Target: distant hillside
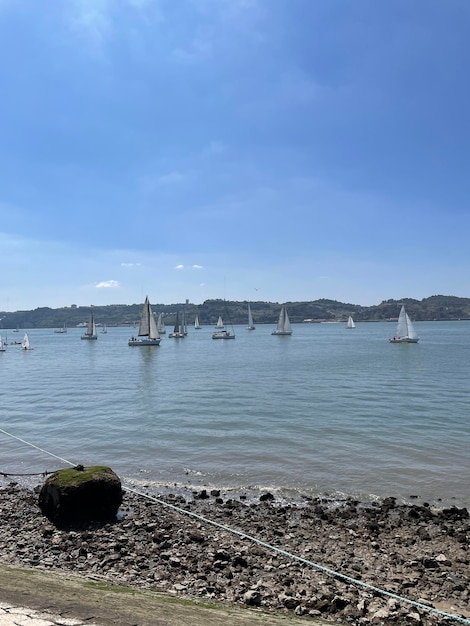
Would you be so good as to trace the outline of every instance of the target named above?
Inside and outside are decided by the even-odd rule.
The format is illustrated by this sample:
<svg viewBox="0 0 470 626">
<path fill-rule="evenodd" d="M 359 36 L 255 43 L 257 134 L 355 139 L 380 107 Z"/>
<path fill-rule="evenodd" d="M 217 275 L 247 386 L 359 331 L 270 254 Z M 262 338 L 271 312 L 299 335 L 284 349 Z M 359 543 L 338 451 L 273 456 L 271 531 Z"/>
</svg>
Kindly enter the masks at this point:
<svg viewBox="0 0 470 626">
<path fill-rule="evenodd" d="M 384 301 L 377 305 L 368 307 L 326 299 L 304 302 L 285 302 L 291 322 L 345 321 L 350 314 L 357 321 L 383 321 L 397 318 L 401 304 L 405 304 L 407 311 L 413 320 L 447 320 L 470 319 L 470 298 L 462 298 L 451 296 L 436 295 L 420 300 L 409 299 Z M 164 314 L 165 322 L 168 326 L 172 326 L 177 311 L 185 311 L 188 324 L 193 324 L 196 312 L 202 325 L 214 325 L 221 314 L 227 323 L 240 324 L 247 323 L 247 301 L 240 302 L 217 299 L 206 301 L 200 305 L 178 303 L 167 305 L 157 303 L 152 305 L 153 311 Z M 45 307 L 28 311 L 0 312 L 0 329 L 31 328 L 61 328 L 65 322 L 69 328 L 85 324 L 89 316 L 90 307 L 71 307 L 53 309 Z M 117 304 L 93 307 L 94 316 L 97 323 L 109 326 L 117 326 L 138 324 L 141 312 L 142 304 L 129 305 Z M 250 301 L 255 324 L 275 324 L 280 310 L 280 303 L 257 301 Z"/>
</svg>

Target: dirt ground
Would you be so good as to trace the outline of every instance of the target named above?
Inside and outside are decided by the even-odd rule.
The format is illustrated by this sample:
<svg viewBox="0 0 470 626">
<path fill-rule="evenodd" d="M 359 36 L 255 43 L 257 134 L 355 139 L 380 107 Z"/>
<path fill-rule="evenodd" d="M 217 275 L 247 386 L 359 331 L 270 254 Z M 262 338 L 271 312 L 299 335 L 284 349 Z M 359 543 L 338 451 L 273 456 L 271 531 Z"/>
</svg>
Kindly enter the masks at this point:
<svg viewBox="0 0 470 626">
<path fill-rule="evenodd" d="M 102 626 L 286 626 L 299 626 L 306 620 L 290 615 L 271 614 L 263 611 L 206 602 L 184 600 L 173 596 L 109 585 L 92 579 L 23 568 L 0 565 L 0 601 L 10 603 L 16 606 L 48 611 L 66 618 L 78 618 Z M 307 623 L 317 626 L 326 625 L 324 621 L 309 619 Z"/>
</svg>

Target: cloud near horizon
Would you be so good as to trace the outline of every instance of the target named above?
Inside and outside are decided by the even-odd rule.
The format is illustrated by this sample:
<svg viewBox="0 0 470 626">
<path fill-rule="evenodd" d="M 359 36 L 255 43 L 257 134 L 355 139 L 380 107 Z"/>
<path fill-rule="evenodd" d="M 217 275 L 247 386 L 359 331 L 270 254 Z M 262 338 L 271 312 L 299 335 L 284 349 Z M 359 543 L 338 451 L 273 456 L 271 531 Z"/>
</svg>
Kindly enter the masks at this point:
<svg viewBox="0 0 470 626">
<path fill-rule="evenodd" d="M 103 281 L 99 282 L 94 286 L 97 288 L 106 288 L 104 289 L 111 288 L 117 288 L 121 287 L 119 281 L 113 280 L 109 280 L 107 281 Z"/>
<path fill-rule="evenodd" d="M 191 269 L 197 269 L 195 270 L 204 269 L 204 266 L 197 264 L 193 264 L 191 267 Z M 179 270 L 183 270 L 185 269 L 185 265 L 181 264 L 177 264 L 174 269 Z"/>
</svg>

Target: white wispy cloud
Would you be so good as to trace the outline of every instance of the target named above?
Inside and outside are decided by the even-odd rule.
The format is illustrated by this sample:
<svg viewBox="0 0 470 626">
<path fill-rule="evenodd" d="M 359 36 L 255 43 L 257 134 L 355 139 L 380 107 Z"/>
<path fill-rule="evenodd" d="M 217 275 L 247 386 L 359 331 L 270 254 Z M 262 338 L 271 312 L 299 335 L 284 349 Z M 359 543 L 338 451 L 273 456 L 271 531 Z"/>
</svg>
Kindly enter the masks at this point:
<svg viewBox="0 0 470 626">
<path fill-rule="evenodd" d="M 178 183 L 184 180 L 185 176 L 178 171 L 172 171 L 167 173 L 160 176 L 157 181 L 160 184 L 173 184 Z"/>
<path fill-rule="evenodd" d="M 113 280 L 109 280 L 107 281 L 103 281 L 96 283 L 95 287 L 99 289 L 104 288 L 104 289 L 111 288 L 117 288 L 121 287 L 119 281 Z"/>
<path fill-rule="evenodd" d="M 141 263 L 123 262 L 121 263 L 121 267 L 140 267 L 141 265 Z"/>
<path fill-rule="evenodd" d="M 184 265 L 182 264 L 178 264 L 180 265 L 175 266 L 175 269 L 180 270 L 184 269 Z"/>
<path fill-rule="evenodd" d="M 192 266 L 193 269 L 203 269 L 203 266 L 202 265 L 194 264 Z"/>
<path fill-rule="evenodd" d="M 112 25 L 111 4 L 109 0 L 72 0 L 66 7 L 66 18 L 72 31 L 78 36 L 86 40 L 89 45 L 96 50 L 99 50 L 111 33 L 112 29 Z"/>
</svg>

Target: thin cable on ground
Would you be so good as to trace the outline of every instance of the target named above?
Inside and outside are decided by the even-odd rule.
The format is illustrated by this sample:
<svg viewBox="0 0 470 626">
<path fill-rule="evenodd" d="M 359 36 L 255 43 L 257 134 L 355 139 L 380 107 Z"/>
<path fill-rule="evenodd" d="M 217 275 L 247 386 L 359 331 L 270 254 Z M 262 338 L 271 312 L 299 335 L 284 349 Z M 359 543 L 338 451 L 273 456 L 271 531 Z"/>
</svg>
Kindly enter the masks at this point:
<svg viewBox="0 0 470 626">
<path fill-rule="evenodd" d="M 0 475 L 4 477 L 16 477 L 37 476 L 46 476 L 54 472 L 50 471 L 46 471 L 34 473 L 11 473 L 1 472 L 0 470 Z"/>
<path fill-rule="evenodd" d="M 443 617 L 453 620 L 465 625 L 470 626 L 470 619 L 446 612 L 431 606 L 398 595 L 336 571 L 332 569 L 294 554 L 258 539 L 248 534 L 225 525 L 209 519 L 197 513 L 192 512 L 140 491 L 123 483 L 124 488 L 130 492 L 154 502 L 160 505 L 235 535 L 241 538 L 256 544 L 268 550 L 282 555 L 288 558 L 299 562 L 323 572 L 333 577 L 391 598 L 395 600 Z M 75 464 L 62 458 L 16 436 L 0 428 L 1 432 L 34 448 L 41 451 L 70 465 L 75 467 Z"/>
</svg>

